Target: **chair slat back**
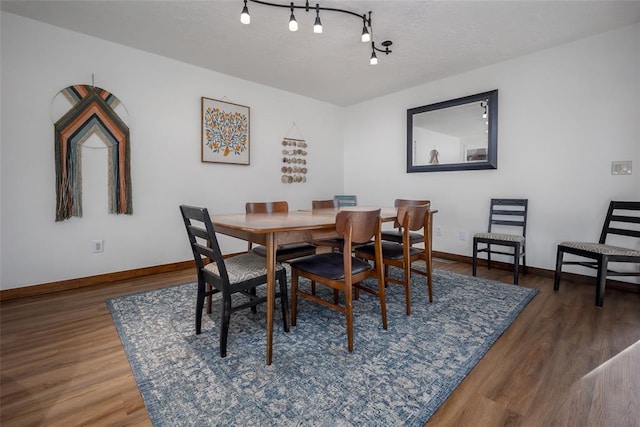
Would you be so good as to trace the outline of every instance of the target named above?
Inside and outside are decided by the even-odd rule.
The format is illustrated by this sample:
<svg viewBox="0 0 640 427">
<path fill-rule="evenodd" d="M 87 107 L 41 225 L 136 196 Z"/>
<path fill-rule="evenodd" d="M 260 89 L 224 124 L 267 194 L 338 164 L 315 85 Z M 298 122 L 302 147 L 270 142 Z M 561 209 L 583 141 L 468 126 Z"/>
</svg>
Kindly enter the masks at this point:
<svg viewBox="0 0 640 427">
<path fill-rule="evenodd" d="M 488 232 L 495 232 L 493 225 L 521 228 L 521 235 L 526 236 L 527 215 L 528 203 L 528 199 L 491 199 L 491 204 L 488 228 Z"/>
<path fill-rule="evenodd" d="M 349 238 L 346 234 L 349 227 L 351 228 L 351 241 L 354 243 L 364 243 L 368 242 L 379 234 L 380 230 L 380 215 L 381 209 L 361 211 L 341 211 L 336 214 L 336 230 L 342 237 Z"/>
<path fill-rule="evenodd" d="M 426 205 L 429 209 L 430 205 L 430 200 L 422 200 L 402 199 L 395 199 L 394 204 L 394 208 L 399 208 L 405 206 Z M 401 226 L 401 224 L 398 219 L 397 217 L 394 223 L 394 227 L 397 228 Z"/>
<path fill-rule="evenodd" d="M 334 198 L 339 204 L 339 206 L 356 206 L 357 204 L 357 196 L 355 195 L 335 195 Z"/>
<path fill-rule="evenodd" d="M 330 199 L 328 200 L 313 200 L 312 203 L 312 209 L 324 209 L 337 208 L 340 206 L 338 201 L 334 199 Z"/>
<path fill-rule="evenodd" d="M 207 208 L 181 205 L 180 209 L 188 236 L 194 258 L 198 271 L 198 275 L 202 275 L 202 270 L 206 264 L 205 262 L 216 262 L 221 278 L 227 282 L 229 280 L 223 258 L 211 219 Z"/>
<path fill-rule="evenodd" d="M 599 243 L 605 244 L 608 236 L 612 234 L 629 237 L 640 238 L 640 226 L 635 224 L 640 224 L 640 202 L 616 201 L 611 201 L 608 210 L 601 234 Z"/>
<path fill-rule="evenodd" d="M 245 209 L 246 213 L 287 213 L 289 209 L 287 201 L 275 201 L 271 202 L 247 202 L 245 205 Z"/>
<path fill-rule="evenodd" d="M 429 210 L 429 205 L 406 205 L 398 208 L 397 215 L 397 221 L 402 227 L 412 231 L 417 231 L 421 229 L 425 226 L 425 218 Z"/>
</svg>

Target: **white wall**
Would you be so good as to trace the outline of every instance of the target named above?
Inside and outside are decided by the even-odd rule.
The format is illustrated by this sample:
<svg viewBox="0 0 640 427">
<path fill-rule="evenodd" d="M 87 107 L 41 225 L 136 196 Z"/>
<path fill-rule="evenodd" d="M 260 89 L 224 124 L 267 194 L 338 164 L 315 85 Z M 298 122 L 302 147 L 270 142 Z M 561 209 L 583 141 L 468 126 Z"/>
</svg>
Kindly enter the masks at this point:
<svg viewBox="0 0 640 427">
<path fill-rule="evenodd" d="M 362 204 L 391 204 L 395 198 L 431 199 L 433 208 L 440 210 L 435 217 L 435 226 L 441 228 L 443 236 L 435 236 L 434 250 L 471 256 L 472 250 L 471 237 L 474 232 L 486 230 L 490 198 L 529 198 L 530 214 L 528 223 L 527 264 L 554 270 L 556 246 L 562 240 L 598 240 L 609 200 L 640 200 L 640 24 L 628 27 L 417 87 L 350 107 L 345 118 L 345 192 L 357 194 Z M 406 174 L 406 109 L 487 91 L 499 89 L 498 150 L 498 170 L 422 173 Z M 611 160 L 632 160 L 635 169 L 632 176 L 611 176 Z M 459 241 L 459 231 L 468 232 L 467 241 Z"/>
<path fill-rule="evenodd" d="M 185 260 L 191 256 L 178 208 L 181 202 L 206 206 L 216 213 L 242 212 L 246 201 L 286 199 L 292 209 L 307 208 L 313 198 L 328 198 L 343 191 L 342 160 L 335 155 L 342 151 L 342 108 L 206 70 L 3 12 L 1 16 L 1 200 L 1 290 Z M 124 103 L 130 115 L 133 200 L 133 216 L 107 214 L 106 155 L 105 150 L 83 149 L 83 217 L 55 223 L 54 133 L 50 113 L 51 102 L 58 91 L 73 84 L 90 84 L 94 73 L 95 85 L 110 91 Z M 200 163 L 200 101 L 202 97 L 224 99 L 250 107 L 251 166 Z M 281 140 L 288 133 L 294 121 L 309 145 L 308 184 L 281 184 Z M 227 239 L 222 241 L 224 252 L 246 249 L 246 243 Z M 92 239 L 105 239 L 105 251 L 100 254 L 89 253 Z"/>
</svg>

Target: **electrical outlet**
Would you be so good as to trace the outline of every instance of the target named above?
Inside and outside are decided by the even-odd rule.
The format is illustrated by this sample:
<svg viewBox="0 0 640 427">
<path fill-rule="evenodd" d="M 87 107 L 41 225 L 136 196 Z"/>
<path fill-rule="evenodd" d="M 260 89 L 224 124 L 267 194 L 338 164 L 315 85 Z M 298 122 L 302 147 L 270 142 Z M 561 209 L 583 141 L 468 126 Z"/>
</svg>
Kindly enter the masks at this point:
<svg viewBox="0 0 640 427">
<path fill-rule="evenodd" d="M 99 253 L 103 252 L 104 248 L 104 241 L 102 240 L 93 240 L 91 245 L 91 249 L 93 253 Z"/>
<path fill-rule="evenodd" d="M 467 241 L 467 232 L 463 230 L 460 230 L 459 233 L 459 240 L 462 241 Z"/>
<path fill-rule="evenodd" d="M 442 231 L 441 227 L 436 227 L 436 236 L 442 236 Z"/>
<path fill-rule="evenodd" d="M 611 164 L 611 175 L 632 175 L 632 161 L 613 161 Z"/>
</svg>

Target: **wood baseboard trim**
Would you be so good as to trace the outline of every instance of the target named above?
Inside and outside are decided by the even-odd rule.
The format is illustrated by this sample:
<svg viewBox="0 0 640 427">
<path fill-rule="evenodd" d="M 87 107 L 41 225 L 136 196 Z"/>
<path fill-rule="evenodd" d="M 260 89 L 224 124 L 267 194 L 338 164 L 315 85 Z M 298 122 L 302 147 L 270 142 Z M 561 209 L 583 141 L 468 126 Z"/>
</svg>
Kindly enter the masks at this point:
<svg viewBox="0 0 640 427">
<path fill-rule="evenodd" d="M 567 280 L 572 282 L 594 286 L 595 284 L 595 277 L 581 274 L 566 272 L 562 272 L 561 280 Z M 640 293 L 640 286 L 635 284 L 611 279 L 607 279 L 607 287 L 634 293 Z M 436 251 L 432 251 L 433 258 L 439 258 L 463 263 L 472 264 L 473 257 Z M 544 277 L 553 279 L 555 275 L 555 270 L 552 270 L 527 266 L 528 272 Z M 513 271 L 513 265 L 509 263 L 492 261 L 492 268 L 496 268 L 502 270 Z M 487 267 L 487 259 L 478 259 L 478 266 Z"/>
<path fill-rule="evenodd" d="M 112 282 L 131 279 L 144 276 L 181 270 L 189 268 L 194 268 L 194 261 L 191 260 L 153 266 L 86 277 L 65 280 L 23 287 L 3 290 L 0 291 L 0 301 L 5 301 L 57 292 L 91 286 L 102 285 Z"/>
<path fill-rule="evenodd" d="M 0 302 L 16 299 L 36 296 L 51 293 L 91 286 L 102 285 L 112 282 L 131 279 L 150 275 L 182 270 L 194 267 L 194 261 L 190 260 L 141 268 L 86 277 L 53 282 L 11 289 L 0 290 Z M 470 264 L 472 263 L 472 257 L 444 252 L 434 251 L 433 257 Z M 635 293 L 640 293 L 640 286 L 625 282 L 609 279 L 607 285 L 612 288 Z M 594 285 L 594 277 L 572 273 L 563 273 L 562 278 L 573 282 Z M 536 267 L 528 267 L 529 272 L 545 277 L 553 278 L 555 271 Z M 508 271 L 512 270 L 512 264 L 501 262 L 492 262 L 492 267 Z M 478 259 L 478 265 L 486 267 L 487 263 L 485 259 Z M 237 254 L 229 254 L 224 257 L 232 256 Z"/>
</svg>

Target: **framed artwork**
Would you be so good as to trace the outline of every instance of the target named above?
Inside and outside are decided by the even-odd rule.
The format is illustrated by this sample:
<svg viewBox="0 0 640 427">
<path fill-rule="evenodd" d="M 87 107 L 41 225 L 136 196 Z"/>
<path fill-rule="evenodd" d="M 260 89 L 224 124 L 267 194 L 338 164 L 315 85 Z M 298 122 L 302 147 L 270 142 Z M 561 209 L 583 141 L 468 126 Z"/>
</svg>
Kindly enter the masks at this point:
<svg viewBox="0 0 640 427">
<path fill-rule="evenodd" d="M 213 99 L 202 97 L 202 115 L 201 162 L 224 163 L 246 165 L 250 165 L 250 146 L 249 129 L 250 111 L 249 107 Z"/>
<path fill-rule="evenodd" d="M 465 162 L 487 161 L 487 149 L 483 147 L 484 148 L 467 149 L 465 155 Z"/>
</svg>

